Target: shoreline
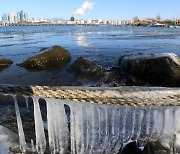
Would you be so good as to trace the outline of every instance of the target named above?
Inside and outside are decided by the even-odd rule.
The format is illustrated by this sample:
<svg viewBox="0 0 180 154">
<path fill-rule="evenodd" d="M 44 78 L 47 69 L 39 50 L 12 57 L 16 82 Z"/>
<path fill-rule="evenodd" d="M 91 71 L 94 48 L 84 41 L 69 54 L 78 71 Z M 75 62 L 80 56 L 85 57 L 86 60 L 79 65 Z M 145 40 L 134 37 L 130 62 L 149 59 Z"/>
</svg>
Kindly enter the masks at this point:
<svg viewBox="0 0 180 154">
<path fill-rule="evenodd" d="M 0 27 L 6 27 L 13 26 L 11 27 L 15 26 L 19 27 L 20 26 L 24 27 L 25 26 L 105 26 L 120 27 L 147 27 L 158 28 L 156 27 L 163 28 L 180 28 L 180 26 L 173 26 L 163 25 L 165 26 L 157 25 L 121 25 L 105 24 L 70 24 L 54 23 L 0 23 Z"/>
</svg>

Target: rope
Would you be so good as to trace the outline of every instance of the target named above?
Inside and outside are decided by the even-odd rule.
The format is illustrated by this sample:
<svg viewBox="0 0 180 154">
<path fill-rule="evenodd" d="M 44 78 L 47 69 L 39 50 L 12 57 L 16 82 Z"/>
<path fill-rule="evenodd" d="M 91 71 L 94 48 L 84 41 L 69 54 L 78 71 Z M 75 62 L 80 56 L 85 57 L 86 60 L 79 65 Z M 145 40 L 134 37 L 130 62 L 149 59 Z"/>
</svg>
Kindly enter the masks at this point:
<svg viewBox="0 0 180 154">
<path fill-rule="evenodd" d="M 43 98 L 52 98 L 70 100 L 82 102 L 96 103 L 101 104 L 112 104 L 116 105 L 137 106 L 179 106 L 180 104 L 180 88 L 164 88 L 142 87 L 116 87 L 112 88 L 78 87 L 60 87 L 38 86 L 22 86 L 4 85 L 0 85 L 0 93 L 3 94 L 7 94 L 24 95 L 34 97 L 32 96 L 37 96 Z"/>
</svg>

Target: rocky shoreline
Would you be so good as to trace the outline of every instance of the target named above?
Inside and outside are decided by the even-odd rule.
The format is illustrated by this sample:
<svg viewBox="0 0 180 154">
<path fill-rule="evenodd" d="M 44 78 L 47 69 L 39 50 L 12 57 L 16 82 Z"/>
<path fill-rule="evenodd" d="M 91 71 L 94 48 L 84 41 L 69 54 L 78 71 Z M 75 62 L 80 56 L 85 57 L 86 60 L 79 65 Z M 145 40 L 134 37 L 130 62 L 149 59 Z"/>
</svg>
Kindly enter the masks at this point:
<svg viewBox="0 0 180 154">
<path fill-rule="evenodd" d="M 65 70 L 68 79 L 72 76 L 77 80 L 73 81 L 75 80 L 70 81 L 69 86 L 85 86 L 90 84 L 88 83 L 94 83 L 91 85 L 99 87 L 104 86 L 111 87 L 124 86 L 151 86 L 174 87 L 180 87 L 180 58 L 176 55 L 172 53 L 150 54 L 141 53 L 127 54 L 119 57 L 119 62 L 114 66 L 106 66 L 100 65 L 93 61 L 83 57 L 80 57 L 72 61 L 72 56 L 69 51 L 60 46 L 53 46 L 53 47 L 41 49 L 39 53 L 33 56 L 18 64 L 17 65 L 26 69 L 30 72 L 40 72 L 45 70 L 58 69 L 61 73 L 61 69 L 64 69 L 64 66 L 69 66 Z M 13 62 L 7 59 L 0 59 L 0 71 L 2 71 L 10 66 Z M 63 82 L 66 83 L 66 77 Z"/>
</svg>

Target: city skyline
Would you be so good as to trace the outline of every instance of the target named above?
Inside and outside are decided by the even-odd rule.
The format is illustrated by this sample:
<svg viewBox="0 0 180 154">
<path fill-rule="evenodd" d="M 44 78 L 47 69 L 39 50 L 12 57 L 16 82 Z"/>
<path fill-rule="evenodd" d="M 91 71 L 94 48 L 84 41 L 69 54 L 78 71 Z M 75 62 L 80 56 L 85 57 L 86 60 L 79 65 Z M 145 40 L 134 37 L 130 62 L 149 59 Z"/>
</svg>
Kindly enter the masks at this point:
<svg viewBox="0 0 180 154">
<path fill-rule="evenodd" d="M 81 19 L 102 19 L 123 20 L 121 19 L 131 20 L 135 15 L 142 19 L 145 18 L 155 18 L 159 14 L 163 19 L 167 19 L 180 18 L 180 0 L 162 0 L 154 1 L 156 0 L 148 1 L 138 0 L 128 1 L 114 0 L 113 3 L 109 1 L 97 0 L 93 0 L 88 2 L 91 4 L 87 10 L 84 14 L 77 16 Z M 68 19 L 75 13 L 80 9 L 83 3 L 88 1 L 80 0 L 77 1 L 73 0 L 69 0 L 68 2 L 64 0 L 58 1 L 60 0 L 44 1 L 40 0 L 38 1 L 32 0 L 30 1 L 18 0 L 16 1 L 11 1 L 11 5 L 6 1 L 1 2 L 0 10 L 0 14 L 2 15 L 7 12 L 18 12 L 18 10 L 25 10 L 29 15 L 29 19 L 34 18 L 42 18 L 46 19 L 51 18 L 59 18 Z"/>
<path fill-rule="evenodd" d="M 1 15 L 0 16 L 0 21 L 3 20 L 1 21 L 8 22 L 13 22 L 14 23 L 19 22 L 28 21 L 28 13 L 21 10 L 21 11 L 14 13 L 10 12 L 12 13 L 5 13 Z"/>
</svg>

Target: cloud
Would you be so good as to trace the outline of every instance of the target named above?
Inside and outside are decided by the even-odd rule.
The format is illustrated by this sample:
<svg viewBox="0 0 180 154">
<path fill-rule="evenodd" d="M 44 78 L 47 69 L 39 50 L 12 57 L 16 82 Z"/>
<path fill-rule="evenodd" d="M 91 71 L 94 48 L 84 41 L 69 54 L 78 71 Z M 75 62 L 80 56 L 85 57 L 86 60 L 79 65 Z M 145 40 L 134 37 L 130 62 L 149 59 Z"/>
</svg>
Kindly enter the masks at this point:
<svg viewBox="0 0 180 154">
<path fill-rule="evenodd" d="M 81 7 L 77 9 L 75 13 L 72 15 L 77 16 L 79 16 L 84 15 L 87 10 L 92 10 L 94 6 L 95 3 L 93 2 L 85 1 L 81 6 Z"/>
</svg>

